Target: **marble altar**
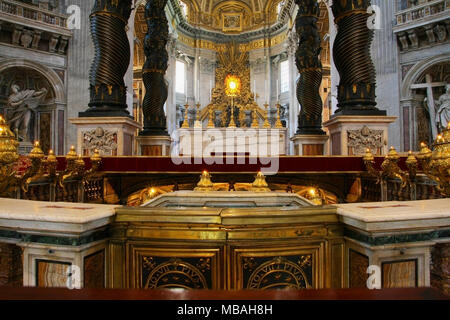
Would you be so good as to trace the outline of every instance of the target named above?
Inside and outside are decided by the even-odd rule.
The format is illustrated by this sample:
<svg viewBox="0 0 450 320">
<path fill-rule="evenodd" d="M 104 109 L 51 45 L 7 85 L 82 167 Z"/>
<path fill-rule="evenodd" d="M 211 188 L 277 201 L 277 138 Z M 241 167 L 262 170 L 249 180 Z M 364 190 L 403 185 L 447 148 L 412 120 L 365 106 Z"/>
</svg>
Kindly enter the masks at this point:
<svg viewBox="0 0 450 320">
<path fill-rule="evenodd" d="M 177 155 L 200 157 L 210 157 L 211 155 L 234 154 L 246 154 L 257 157 L 286 155 L 288 146 L 287 133 L 286 129 L 236 128 L 209 128 L 205 129 L 199 128 L 189 128 L 187 129 L 179 129 L 171 136 L 176 143 L 172 146 L 172 154 Z"/>
<path fill-rule="evenodd" d="M 383 288 L 402 287 L 430 286 L 431 249 L 437 244 L 450 242 L 450 199 L 443 199 L 401 202 L 397 201 L 377 203 L 365 203 L 336 205 L 340 221 L 345 225 L 346 249 L 350 264 L 353 256 L 356 264 L 366 263 L 368 265 L 375 265 L 381 268 Z M 352 282 L 357 283 L 359 279 L 355 278 Z M 352 281 L 351 277 L 349 285 Z"/>
<path fill-rule="evenodd" d="M 431 251 L 438 244 L 448 245 L 450 241 L 450 199 L 443 199 L 403 202 L 362 203 L 316 206 L 296 195 L 276 193 L 226 192 L 202 192 L 181 191 L 162 195 L 139 207 L 130 207 L 90 204 L 54 203 L 7 199 L 0 199 L 0 244 L 13 244 L 23 248 L 23 284 L 27 286 L 66 286 L 68 266 L 77 266 L 81 272 L 79 286 L 84 287 L 131 288 L 149 288 L 168 287 L 157 279 L 157 275 L 166 270 L 170 287 L 188 287 L 218 289 L 267 288 L 285 287 L 302 288 L 332 288 L 365 287 L 368 276 L 367 267 L 372 266 L 379 267 L 382 287 L 430 286 Z M 282 284 L 264 273 L 264 265 L 274 269 L 291 268 L 296 276 L 292 283 Z M 180 268 L 184 268 L 197 282 L 179 284 L 172 276 Z M 267 279 L 264 283 L 257 279 Z"/>
<path fill-rule="evenodd" d="M 98 270 L 91 266 L 93 261 L 101 256 L 107 256 L 107 227 L 112 221 L 115 214 L 114 205 L 104 205 L 76 203 L 46 202 L 8 199 L 1 198 L 0 203 L 0 243 L 15 244 L 23 249 L 23 286 L 41 286 L 66 287 L 69 272 L 77 272 L 80 276 L 79 281 L 73 287 L 105 287 L 105 270 L 99 270 L 101 273 L 95 274 Z M 77 271 L 67 266 L 78 266 Z"/>
</svg>

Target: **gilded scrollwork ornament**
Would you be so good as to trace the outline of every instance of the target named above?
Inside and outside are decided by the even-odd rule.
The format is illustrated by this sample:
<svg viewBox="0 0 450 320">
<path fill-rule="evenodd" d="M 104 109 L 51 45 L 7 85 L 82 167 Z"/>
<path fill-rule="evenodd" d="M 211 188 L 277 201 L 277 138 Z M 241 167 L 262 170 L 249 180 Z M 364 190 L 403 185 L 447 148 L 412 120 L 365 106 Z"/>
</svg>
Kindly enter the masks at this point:
<svg viewBox="0 0 450 320">
<path fill-rule="evenodd" d="M 211 270 L 211 258 L 200 258 L 196 266 L 202 273 L 204 273 Z"/>
<path fill-rule="evenodd" d="M 375 168 L 375 160 L 369 148 L 366 151 L 363 160 L 369 175 L 377 179 L 377 184 L 388 179 L 396 179 L 401 181 L 401 188 L 405 188 L 408 184 L 413 193 L 415 189 L 416 178 L 420 168 L 426 176 L 437 183 L 437 188 L 443 196 L 450 196 L 450 124 L 441 134 L 440 133 L 437 137 L 432 150 L 424 143 L 421 144 L 421 148 L 419 153 L 415 155 L 410 151 L 405 161 L 407 170 L 402 170 L 399 165 L 400 157 L 393 146 L 381 165 L 380 171 Z"/>
<path fill-rule="evenodd" d="M 418 166 L 418 161 L 416 157 L 414 155 L 412 151 L 409 151 L 408 156 L 406 160 L 406 165 L 408 169 L 408 178 L 410 182 L 411 183 L 415 182 L 417 174 Z"/>
<path fill-rule="evenodd" d="M 11 131 L 4 118 L 0 114 L 0 196 L 8 196 L 15 188 L 18 182 L 14 168 L 15 164 L 19 158 L 18 151 L 19 142 L 17 141 L 15 136 L 13 132 Z"/>
<path fill-rule="evenodd" d="M 90 160 L 92 167 L 88 170 L 85 169 L 85 163 L 82 157 L 77 155 L 75 151 L 75 147 L 72 147 L 66 157 L 66 168 L 62 171 L 57 172 L 58 160 L 52 149 L 46 157 L 40 146 L 39 141 L 35 141 L 34 146 L 30 153 L 26 158 L 27 164 L 24 170 L 19 172 L 15 168 L 20 160 L 17 149 L 19 144 L 16 137 L 4 120 L 0 115 L 0 196 L 10 197 L 13 192 L 20 192 L 27 193 L 31 184 L 39 182 L 49 183 L 50 187 L 50 201 L 55 201 L 55 188 L 59 185 L 66 194 L 65 185 L 69 180 L 89 181 L 92 177 L 100 174 L 101 158 L 97 150 Z"/>
<path fill-rule="evenodd" d="M 409 168 L 410 170 L 407 172 L 401 169 L 398 163 L 400 159 L 399 155 L 394 147 L 391 147 L 389 153 L 384 159 L 381 165 L 381 171 L 378 171 L 375 167 L 375 158 L 371 152 L 370 148 L 367 148 L 363 160 L 369 175 L 377 179 L 376 182 L 378 184 L 389 179 L 397 179 L 401 181 L 401 188 L 405 188 L 409 183 L 411 186 L 411 180 L 408 172 L 411 173 L 414 172 L 412 167 L 414 162 L 409 158 L 410 167 Z"/>
<path fill-rule="evenodd" d="M 214 191 L 214 185 L 211 180 L 211 175 L 206 170 L 204 171 L 203 171 L 201 177 L 200 175 L 200 180 L 194 190 L 197 191 Z"/>
<path fill-rule="evenodd" d="M 264 175 L 261 171 L 259 171 L 256 176 L 254 181 L 250 189 L 250 191 L 257 192 L 270 192 L 271 190 L 268 185 L 268 184 Z"/>
<path fill-rule="evenodd" d="M 245 270 L 249 270 L 251 272 L 257 267 L 257 263 L 253 257 L 245 257 L 241 260 L 243 260 L 243 269 Z"/>
<path fill-rule="evenodd" d="M 441 194 L 450 198 L 450 122 L 440 135 L 438 135 L 433 145 L 433 150 L 430 150 L 425 143 L 421 143 L 421 149 L 417 157 L 418 160 L 425 174 L 431 179 L 437 183 L 437 187 Z"/>
<path fill-rule="evenodd" d="M 389 152 L 381 166 L 382 170 L 382 178 L 385 179 L 389 178 L 393 179 L 397 179 L 401 180 L 401 188 L 406 187 L 408 181 L 407 177 L 407 173 L 400 168 L 398 164 L 400 157 L 394 147 L 391 147 Z"/>
<path fill-rule="evenodd" d="M 371 176 L 377 179 L 376 182 L 378 185 L 381 181 L 381 175 L 379 171 L 375 168 L 375 159 L 372 153 L 370 148 L 368 148 L 367 147 L 366 152 L 363 157 L 363 160 L 366 168 L 370 176 Z"/>
<path fill-rule="evenodd" d="M 36 141 L 33 148 L 28 156 L 31 161 L 31 165 L 29 168 L 21 178 L 21 187 L 24 192 L 28 192 L 28 187 L 33 181 L 37 181 L 41 179 L 45 176 L 46 168 L 45 169 L 46 163 L 44 160 L 45 156 L 44 153 L 40 147 L 39 141 Z"/>
</svg>

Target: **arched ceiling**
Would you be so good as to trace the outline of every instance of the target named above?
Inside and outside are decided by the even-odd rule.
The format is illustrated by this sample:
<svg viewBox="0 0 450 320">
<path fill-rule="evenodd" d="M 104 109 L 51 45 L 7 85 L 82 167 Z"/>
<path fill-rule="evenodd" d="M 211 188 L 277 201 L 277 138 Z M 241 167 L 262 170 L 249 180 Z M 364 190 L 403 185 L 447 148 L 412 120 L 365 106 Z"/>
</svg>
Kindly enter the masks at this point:
<svg viewBox="0 0 450 320">
<path fill-rule="evenodd" d="M 291 0 L 284 0 L 284 8 L 281 12 L 282 17 L 278 17 L 278 5 L 282 0 L 172 0 L 177 4 L 186 2 L 188 5 L 187 12 L 187 16 L 182 19 L 195 29 L 204 29 L 211 34 L 220 36 L 220 34 L 230 37 L 240 37 L 239 34 L 250 31 L 249 33 L 259 33 L 259 31 L 252 31 L 263 28 L 265 26 L 271 26 L 278 22 L 278 24 L 287 24 L 286 15 L 290 15 L 289 11 L 293 9 L 291 6 L 296 4 Z M 141 67 L 145 60 L 143 49 L 144 38 L 147 31 L 144 9 L 145 0 L 137 0 L 135 4 L 136 6 L 136 13 L 134 22 L 135 26 L 135 41 L 134 64 L 136 68 Z M 320 17 L 317 23 L 322 40 L 322 60 L 324 67 L 330 64 L 330 52 L 329 37 L 326 37 L 329 31 L 329 20 L 327 7 L 324 0 L 320 0 Z M 235 14 L 242 13 L 243 18 L 242 23 L 242 31 L 235 30 L 223 31 L 223 17 Z M 206 21 L 198 22 L 201 17 L 205 18 L 205 15 L 212 17 L 209 21 L 206 17 Z M 271 8 L 275 9 L 275 16 L 269 19 Z M 176 24 L 181 20 L 172 19 L 173 26 L 177 29 Z M 218 38 L 220 43 L 224 43 L 222 38 Z M 228 25 L 227 29 L 233 29 Z M 210 41 L 214 42 L 214 38 Z M 194 19 L 195 24 L 191 19 Z"/>
<path fill-rule="evenodd" d="M 278 4 L 283 0 L 180 0 L 187 8 L 187 14 L 186 19 L 188 23 L 194 26 L 216 31 L 230 33 L 243 32 L 258 29 L 273 24 L 277 21 L 278 13 Z"/>
</svg>

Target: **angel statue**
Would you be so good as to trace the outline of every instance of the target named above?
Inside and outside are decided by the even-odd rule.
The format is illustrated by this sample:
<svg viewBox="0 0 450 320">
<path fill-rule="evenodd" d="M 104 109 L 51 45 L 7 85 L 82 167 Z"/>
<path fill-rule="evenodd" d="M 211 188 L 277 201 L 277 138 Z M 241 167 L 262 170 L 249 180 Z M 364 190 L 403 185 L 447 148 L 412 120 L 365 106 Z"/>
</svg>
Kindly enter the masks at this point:
<svg viewBox="0 0 450 320">
<path fill-rule="evenodd" d="M 19 140 L 27 142 L 30 140 L 29 134 L 29 130 L 32 114 L 45 98 L 48 92 L 46 88 L 39 89 L 41 91 L 29 90 L 24 90 L 20 91 L 20 87 L 17 85 L 12 85 L 11 88 L 12 93 L 8 99 L 8 108 L 12 108 L 12 112 L 10 113 L 8 122 L 12 130 L 17 131 Z"/>
</svg>

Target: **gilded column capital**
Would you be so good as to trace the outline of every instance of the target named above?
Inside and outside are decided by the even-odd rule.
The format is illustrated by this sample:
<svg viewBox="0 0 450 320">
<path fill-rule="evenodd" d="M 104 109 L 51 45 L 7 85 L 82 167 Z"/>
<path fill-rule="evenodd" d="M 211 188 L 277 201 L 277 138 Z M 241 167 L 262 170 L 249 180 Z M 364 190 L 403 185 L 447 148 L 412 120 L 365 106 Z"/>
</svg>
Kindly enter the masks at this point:
<svg viewBox="0 0 450 320">
<path fill-rule="evenodd" d="M 128 24 L 128 20 L 130 17 L 132 9 L 131 10 L 132 0 L 96 0 L 92 9 L 91 13 L 91 17 L 97 15 L 102 15 L 111 16 L 116 18 L 120 20 L 126 25 Z"/>
<path fill-rule="evenodd" d="M 332 11 L 335 18 L 335 22 L 338 23 L 340 19 L 353 14 L 362 14 L 371 15 L 368 13 L 368 9 L 371 5 L 371 0 L 333 0 Z"/>
</svg>

